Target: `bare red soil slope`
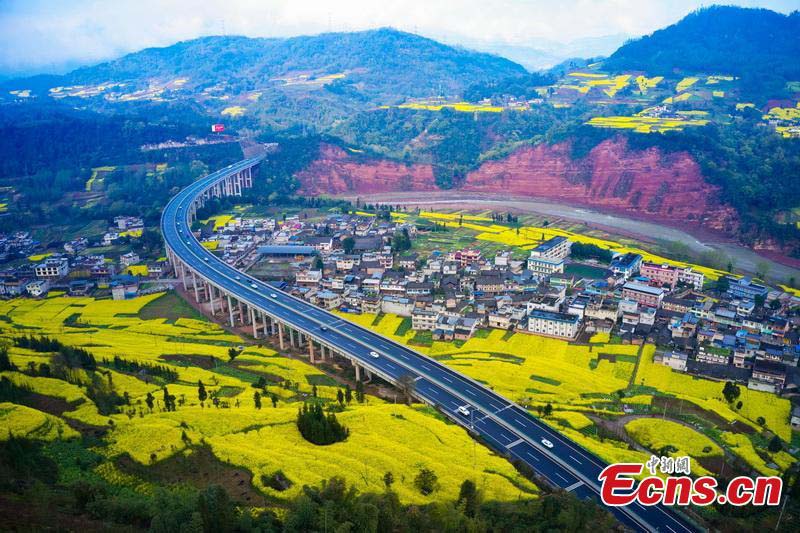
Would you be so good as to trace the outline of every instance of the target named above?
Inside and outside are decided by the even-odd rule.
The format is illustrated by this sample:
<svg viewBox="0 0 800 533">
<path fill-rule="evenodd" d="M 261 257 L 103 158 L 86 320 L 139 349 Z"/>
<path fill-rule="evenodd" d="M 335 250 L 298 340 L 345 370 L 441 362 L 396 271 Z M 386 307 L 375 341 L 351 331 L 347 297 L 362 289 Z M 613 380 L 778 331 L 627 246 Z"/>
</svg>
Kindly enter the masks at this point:
<svg viewBox="0 0 800 533">
<path fill-rule="evenodd" d="M 735 211 L 719 201 L 718 189 L 705 181 L 697 164 L 687 153 L 665 154 L 656 148 L 640 151 L 630 150 L 622 138 L 602 142 L 581 159 L 572 159 L 568 143 L 548 146 L 544 144 L 519 149 L 503 159 L 488 161 L 467 175 L 460 187 L 460 191 L 533 197 L 589 206 L 681 226 L 694 225 L 725 232 L 733 231 L 737 225 Z M 437 191 L 431 166 L 420 164 L 409 165 L 381 160 L 365 160 L 350 156 L 338 147 L 324 146 L 320 157 L 298 175 L 304 192 L 310 194 L 360 194 L 405 191 Z"/>
<path fill-rule="evenodd" d="M 342 149 L 331 145 L 322 145 L 320 152 L 320 156 L 296 176 L 301 181 L 301 192 L 316 195 L 320 194 L 375 193 L 405 191 L 424 191 L 439 190 L 435 183 L 432 167 L 428 165 L 418 164 L 407 165 L 387 160 L 366 160 L 351 156 Z"/>
</svg>

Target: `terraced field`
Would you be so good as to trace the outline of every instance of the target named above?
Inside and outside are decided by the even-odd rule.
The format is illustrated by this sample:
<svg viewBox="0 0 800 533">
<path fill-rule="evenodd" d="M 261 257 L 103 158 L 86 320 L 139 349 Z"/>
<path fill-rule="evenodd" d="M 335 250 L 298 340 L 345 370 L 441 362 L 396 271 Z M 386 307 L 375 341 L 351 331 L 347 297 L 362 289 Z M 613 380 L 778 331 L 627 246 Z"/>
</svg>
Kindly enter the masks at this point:
<svg viewBox="0 0 800 533">
<path fill-rule="evenodd" d="M 122 457 L 155 472 L 171 458 L 184 456 L 204 443 L 218 460 L 251 472 L 255 488 L 268 498 L 279 500 L 297 495 L 305 484 L 316 484 L 333 476 L 341 476 L 360 490 L 382 490 L 384 473 L 392 471 L 401 501 L 421 503 L 456 498 L 461 483 L 468 477 L 499 501 L 517 499 L 521 494 L 536 495 L 536 487 L 517 473 L 510 463 L 474 442 L 462 429 L 446 422 L 426 408 L 386 403 L 370 395 L 361 404 L 354 400 L 337 416 L 351 430 L 348 440 L 328 446 L 316 446 L 304 440 L 294 425 L 298 407 L 304 401 L 334 402 L 344 387 L 315 367 L 262 346 L 253 345 L 207 321 L 189 317 L 191 313 L 164 319 L 146 318 L 165 296 L 157 294 L 126 301 L 99 300 L 56 296 L 42 300 L 23 299 L 0 302 L 0 340 L 8 344 L 21 335 L 45 335 L 92 352 L 99 365 L 96 372 L 73 368 L 67 380 L 27 375 L 43 363 L 53 366 L 52 355 L 12 346 L 9 357 L 18 370 L 1 372 L 3 377 L 43 398 L 55 398 L 70 407 L 59 416 L 21 405 L 0 402 L 0 423 L 15 435 L 40 439 L 77 438 L 77 429 L 94 428 L 104 434 L 103 444 L 92 449 L 106 459 L 94 470 L 111 482 L 146 487 L 145 480 L 120 472 L 117 466 Z M 95 374 L 129 400 L 117 413 L 103 414 L 89 396 L 88 386 Z M 116 357 L 143 364 L 162 365 L 177 372 L 177 380 L 168 383 L 155 374 L 121 372 L 102 361 Z M 425 497 L 413 485 L 414 476 L 425 466 L 438 474 L 439 490 Z M 292 483 L 287 490 L 274 489 L 270 481 L 278 470 Z M 164 388 L 176 399 L 176 411 L 164 410 Z M 197 383 L 202 380 L 209 396 L 201 406 Z M 231 362 L 228 350 L 245 343 L 245 350 Z M 254 391 L 262 392 L 262 408 L 255 408 Z M 266 383 L 265 390 L 252 387 L 260 379 Z M 153 408 L 147 407 L 148 395 L 153 396 Z"/>
<path fill-rule="evenodd" d="M 648 344 L 642 349 L 638 369 L 634 375 L 639 346 L 610 343 L 607 335 L 596 335 L 588 345 L 571 344 L 565 341 L 532 335 L 494 330 L 484 332 L 462 343 L 432 341 L 430 336 L 407 328 L 409 319 L 391 315 L 364 315 L 342 314 L 348 319 L 421 351 L 481 382 L 538 414 L 549 404 L 553 414 L 544 418 L 547 422 L 609 462 L 645 462 L 650 455 L 631 448 L 620 440 L 602 437 L 600 427 L 626 414 L 635 413 L 649 417 L 662 416 L 662 408 L 654 403 L 665 401 L 682 401 L 699 412 L 719 417 L 719 426 L 703 421 L 701 434 L 670 421 L 647 419 L 633 423 L 628 434 L 648 449 L 660 449 L 668 444 L 675 445 L 679 451 L 699 460 L 720 453 L 723 445 L 755 469 L 763 472 L 776 470 L 767 468 L 767 462 L 789 465 L 794 459 L 783 452 L 776 454 L 757 453 L 752 449 L 764 427 L 788 442 L 793 437 L 789 422 L 790 401 L 770 394 L 742 388 L 740 398 L 743 405 L 739 410 L 724 400 L 721 383 L 676 372 L 667 367 L 653 363 L 654 347 Z M 670 416 L 681 416 L 682 411 L 670 409 Z M 758 422 L 762 416 L 765 421 L 763 427 Z"/>
</svg>

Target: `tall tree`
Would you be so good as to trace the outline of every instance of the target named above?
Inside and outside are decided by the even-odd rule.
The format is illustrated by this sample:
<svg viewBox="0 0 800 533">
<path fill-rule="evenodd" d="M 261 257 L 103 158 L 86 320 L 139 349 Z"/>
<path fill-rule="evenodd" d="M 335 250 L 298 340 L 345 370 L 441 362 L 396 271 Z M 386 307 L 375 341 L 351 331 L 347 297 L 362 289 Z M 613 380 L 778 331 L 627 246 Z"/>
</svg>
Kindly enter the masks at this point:
<svg viewBox="0 0 800 533">
<path fill-rule="evenodd" d="M 203 383 L 201 380 L 198 380 L 198 398 L 202 406 L 207 398 L 207 392 Z"/>
</svg>

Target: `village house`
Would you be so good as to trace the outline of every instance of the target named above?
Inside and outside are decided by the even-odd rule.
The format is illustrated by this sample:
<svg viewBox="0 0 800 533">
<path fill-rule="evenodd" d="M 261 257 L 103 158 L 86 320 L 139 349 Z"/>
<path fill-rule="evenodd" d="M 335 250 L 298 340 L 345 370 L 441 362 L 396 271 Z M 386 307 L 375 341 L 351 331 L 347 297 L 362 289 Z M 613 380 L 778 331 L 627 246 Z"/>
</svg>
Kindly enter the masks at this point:
<svg viewBox="0 0 800 533">
<path fill-rule="evenodd" d="M 642 261 L 642 255 L 632 253 L 617 254 L 611 261 L 609 269 L 615 274 L 620 274 L 626 279 L 638 272 Z"/>
<path fill-rule="evenodd" d="M 40 297 L 44 295 L 48 292 L 50 285 L 49 281 L 45 279 L 30 281 L 25 287 L 26 292 L 33 297 Z"/>
<path fill-rule="evenodd" d="M 674 370 L 683 372 L 686 371 L 688 359 L 688 355 L 682 352 L 670 351 L 664 353 L 659 356 L 656 356 L 657 362 L 659 362 L 658 357 L 660 357 L 660 363 L 673 369 Z"/>
<path fill-rule="evenodd" d="M 556 260 L 565 260 L 570 254 L 572 242 L 562 236 L 555 236 L 541 243 L 531 250 L 530 255 L 531 258 L 549 259 Z"/>
<path fill-rule="evenodd" d="M 128 267 L 139 263 L 140 259 L 139 255 L 134 252 L 128 252 L 128 253 L 121 255 L 119 260 L 120 264 L 124 267 Z"/>
<path fill-rule="evenodd" d="M 640 275 L 649 279 L 649 281 L 657 286 L 669 286 L 670 289 L 674 289 L 678 282 L 678 268 L 667 264 L 662 264 L 643 262 L 640 267 Z"/>
<path fill-rule="evenodd" d="M 436 327 L 436 325 L 439 314 L 433 311 L 422 309 L 414 309 L 411 314 L 412 322 L 412 329 L 420 331 L 433 331 Z"/>
<path fill-rule="evenodd" d="M 753 367 L 752 375 L 748 383 L 748 388 L 755 390 L 768 391 L 766 392 L 778 393 L 782 390 L 786 382 L 786 369 L 783 364 L 769 361 L 757 361 Z"/>
<path fill-rule="evenodd" d="M 69 265 L 68 260 L 64 257 L 48 257 L 42 262 L 38 264 L 34 267 L 34 272 L 37 278 L 61 278 L 66 276 L 69 272 Z"/>
<path fill-rule="evenodd" d="M 643 305 L 655 307 L 659 307 L 664 296 L 664 290 L 660 288 L 636 282 L 627 282 L 623 287 L 622 298 L 633 300 Z"/>
<path fill-rule="evenodd" d="M 564 273 L 564 259 L 556 259 L 545 257 L 538 257 L 530 256 L 527 262 L 527 268 L 534 274 L 542 276 L 549 276 L 556 273 Z"/>
<path fill-rule="evenodd" d="M 570 339 L 574 339 L 580 331 L 580 319 L 578 316 L 564 313 L 534 310 L 528 314 L 528 332 L 560 338 Z"/>
</svg>

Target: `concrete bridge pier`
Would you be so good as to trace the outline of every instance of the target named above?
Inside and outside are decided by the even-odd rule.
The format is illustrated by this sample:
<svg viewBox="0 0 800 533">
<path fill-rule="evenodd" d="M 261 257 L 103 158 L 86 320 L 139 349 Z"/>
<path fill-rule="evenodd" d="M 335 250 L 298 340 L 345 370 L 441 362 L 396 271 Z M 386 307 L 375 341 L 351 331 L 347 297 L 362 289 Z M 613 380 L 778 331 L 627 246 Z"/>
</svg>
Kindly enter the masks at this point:
<svg viewBox="0 0 800 533">
<path fill-rule="evenodd" d="M 211 313 L 213 317 L 216 313 L 216 304 L 214 294 L 214 288 L 212 285 L 208 284 L 208 292 L 210 299 L 210 301 Z"/>
<path fill-rule="evenodd" d="M 192 283 L 196 302 L 200 303 L 199 293 L 198 289 L 196 273 L 192 272 Z"/>
<path fill-rule="evenodd" d="M 265 338 L 270 336 L 270 332 L 268 324 L 269 319 L 266 314 L 262 312 L 261 314 L 262 320 L 262 325 L 263 335 Z"/>
</svg>

